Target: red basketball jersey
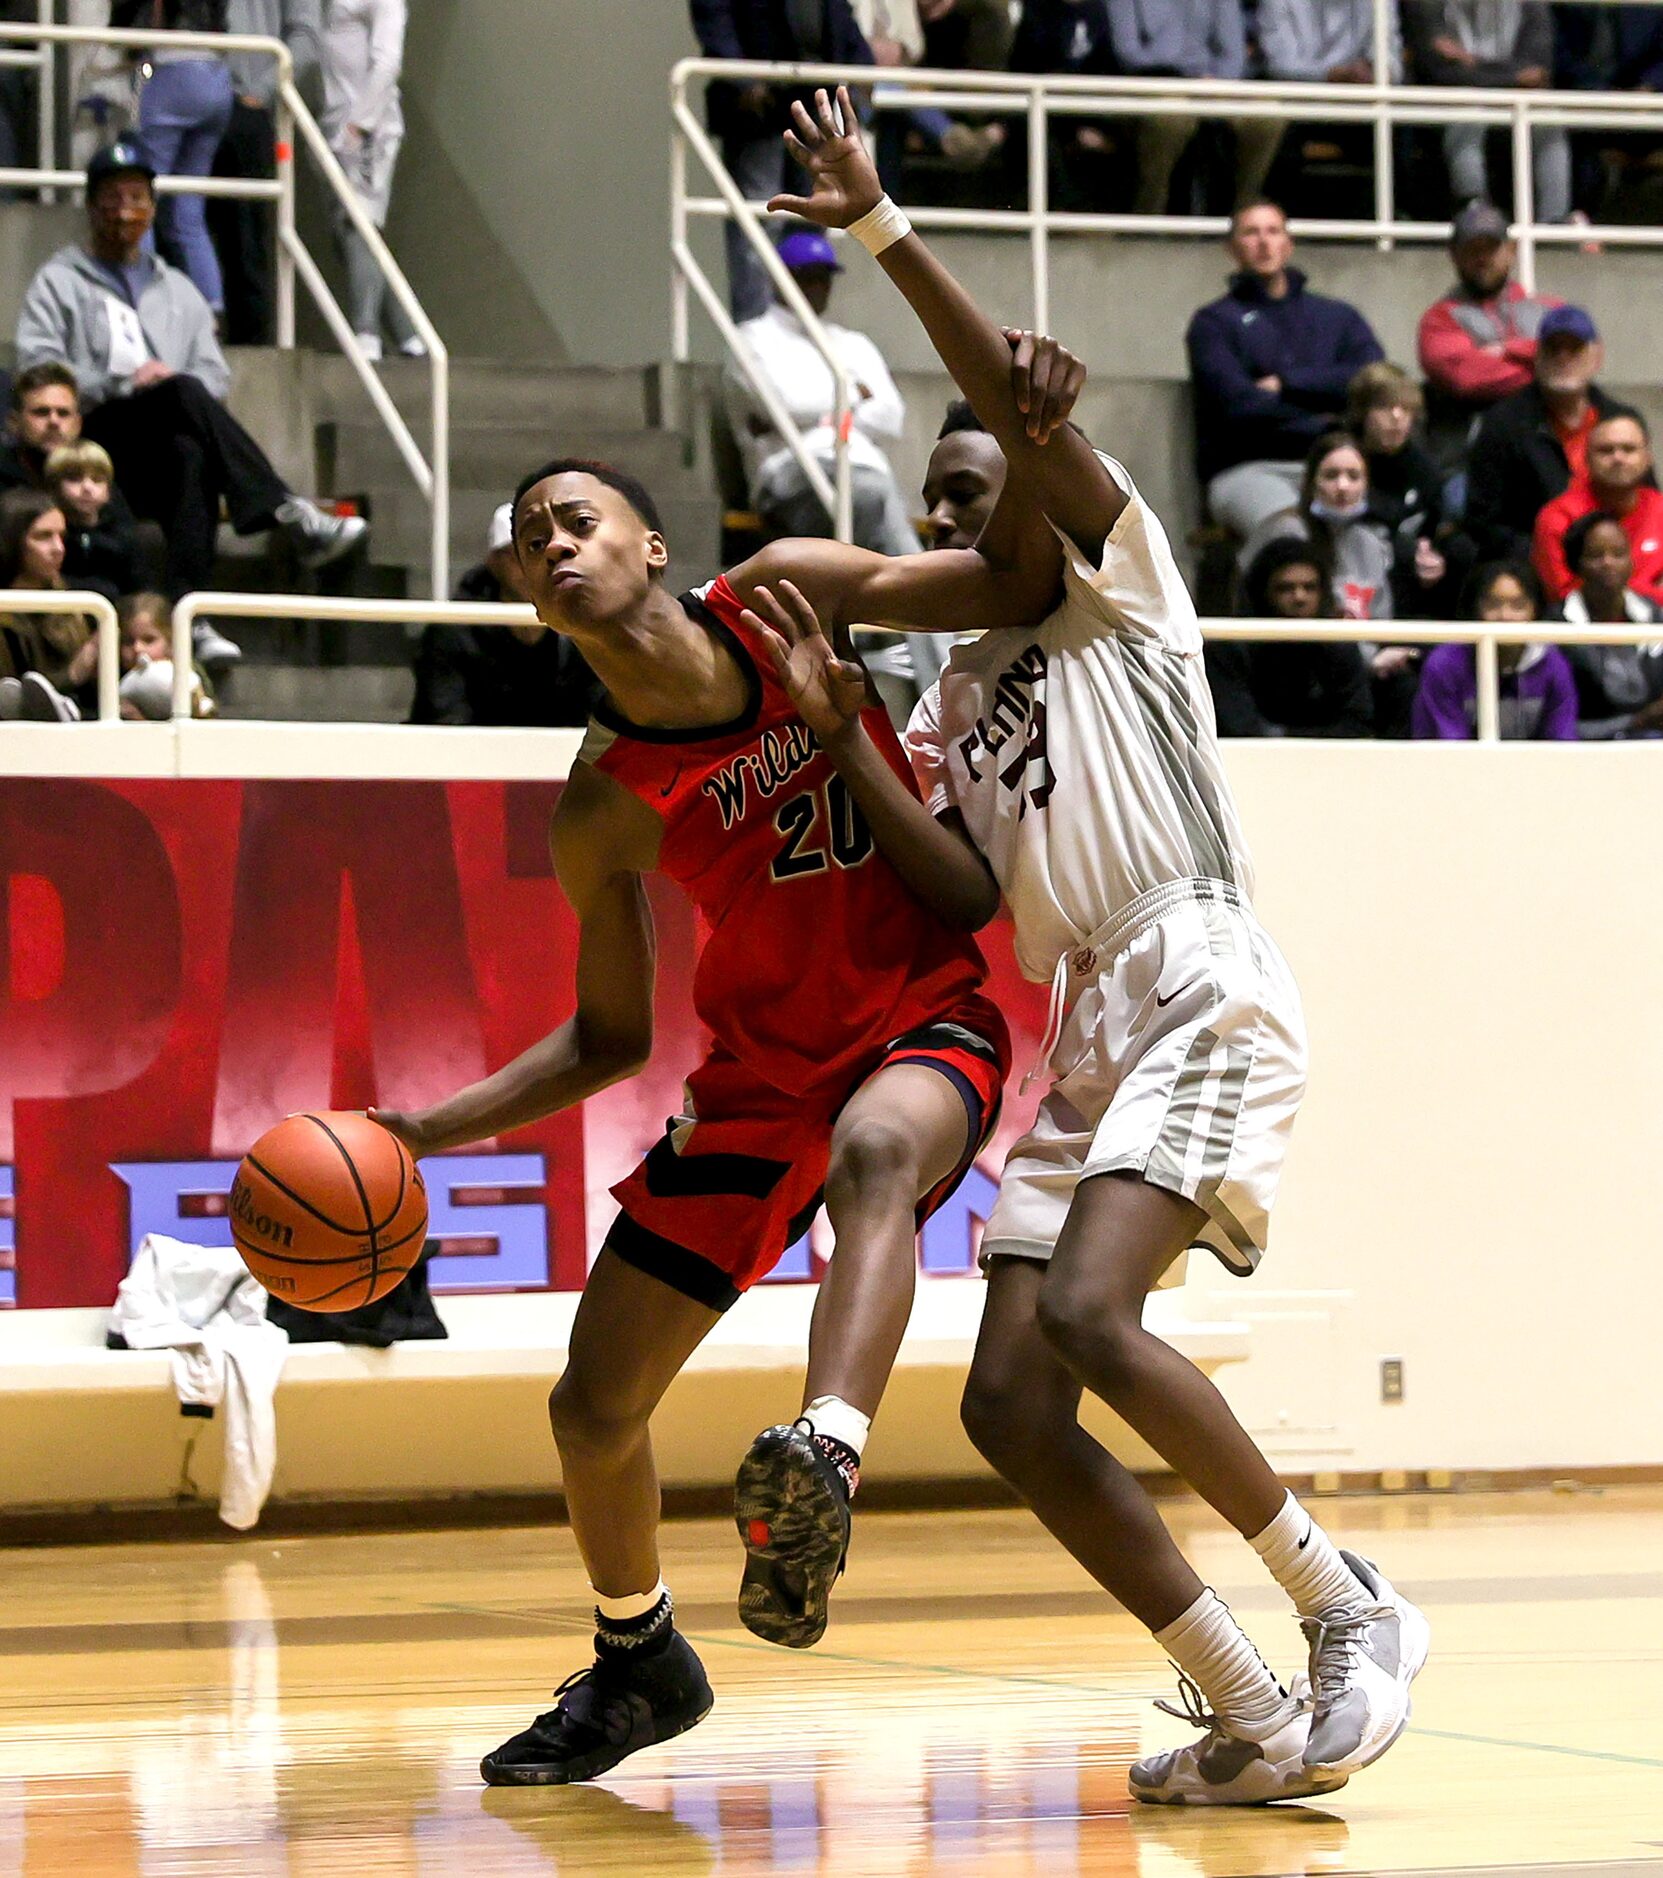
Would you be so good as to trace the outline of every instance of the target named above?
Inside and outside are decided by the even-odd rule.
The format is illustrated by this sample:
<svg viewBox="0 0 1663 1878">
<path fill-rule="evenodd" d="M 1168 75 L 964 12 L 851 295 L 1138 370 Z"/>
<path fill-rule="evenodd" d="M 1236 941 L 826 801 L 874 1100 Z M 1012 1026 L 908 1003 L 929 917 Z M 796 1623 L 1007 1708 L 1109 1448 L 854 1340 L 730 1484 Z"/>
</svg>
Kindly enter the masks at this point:
<svg viewBox="0 0 1663 1878">
<path fill-rule="evenodd" d="M 685 888 L 709 928 L 694 974 L 695 1007 L 719 1043 L 777 1089 L 802 1093 L 847 1074 L 891 1039 L 948 1011 L 985 981 L 986 966 L 977 944 L 922 906 L 880 852 L 850 792 L 777 681 L 765 644 L 742 623 L 740 602 L 724 578 L 681 601 L 690 616 L 723 641 L 747 678 L 746 710 L 729 724 L 689 733 L 635 726 L 604 704 L 597 710 L 580 756 L 647 804 L 664 822 L 659 868 Z M 869 706 L 862 721 L 890 766 L 916 796 L 916 782 L 886 714 Z"/>
</svg>

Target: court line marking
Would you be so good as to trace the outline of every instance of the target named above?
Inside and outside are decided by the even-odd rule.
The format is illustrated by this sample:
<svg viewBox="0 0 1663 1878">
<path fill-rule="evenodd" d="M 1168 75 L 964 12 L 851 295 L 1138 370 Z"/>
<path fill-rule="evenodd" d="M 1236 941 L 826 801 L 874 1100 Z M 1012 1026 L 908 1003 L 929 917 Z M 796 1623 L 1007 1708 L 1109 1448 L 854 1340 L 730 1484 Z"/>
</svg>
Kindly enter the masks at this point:
<svg viewBox="0 0 1663 1878">
<path fill-rule="evenodd" d="M 915 1671 L 958 1680 L 976 1680 L 1138 1701 L 1148 1700 L 1145 1692 L 1007 1672 L 877 1658 L 816 1648 L 811 1655 L 799 1652 L 801 1660 L 833 1662 L 891 1672 Z M 1663 1769 L 1663 1759 L 1523 1740 L 1506 1739 L 1431 1728 L 1411 1723 L 1405 1732 L 1425 1738 L 1546 1753 L 1618 1764 Z M 758 1641 L 684 1631 L 689 1641 L 707 1648 L 724 1648 L 778 1657 L 778 1647 Z M 572 1620 L 523 1611 L 496 1612 L 547 1624 L 552 1629 L 584 1628 Z M 433 1608 L 477 1615 L 486 1612 L 490 1607 L 445 1604 Z"/>
</svg>

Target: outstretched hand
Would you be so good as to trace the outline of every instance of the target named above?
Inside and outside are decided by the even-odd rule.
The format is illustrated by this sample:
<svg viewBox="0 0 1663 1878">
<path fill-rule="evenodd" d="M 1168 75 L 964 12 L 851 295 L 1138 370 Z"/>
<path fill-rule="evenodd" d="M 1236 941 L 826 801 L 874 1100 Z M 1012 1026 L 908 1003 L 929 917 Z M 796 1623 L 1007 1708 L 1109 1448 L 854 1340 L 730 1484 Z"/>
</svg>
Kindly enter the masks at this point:
<svg viewBox="0 0 1663 1878">
<path fill-rule="evenodd" d="M 1018 408 L 1025 416 L 1027 436 L 1043 445 L 1055 430 L 1068 421 L 1088 376 L 1081 360 L 1053 337 L 1004 326 L 1001 331 L 1012 350 L 1012 386 Z"/>
<path fill-rule="evenodd" d="M 824 87 L 816 91 L 813 116 L 799 99 L 792 104 L 793 127 L 783 134 L 789 154 L 810 176 L 813 191 L 807 198 L 784 193 L 774 196 L 767 205 L 770 212 L 789 213 L 828 228 L 846 228 L 876 207 L 884 193 L 871 158 L 866 149 L 847 86 L 837 87 L 835 108 Z"/>
<path fill-rule="evenodd" d="M 811 602 L 788 580 L 780 580 L 778 597 L 767 585 L 755 588 L 756 608 L 746 608 L 743 619 L 768 645 L 781 685 L 806 724 L 825 748 L 846 734 L 856 725 L 867 696 L 866 672 L 857 662 L 839 657 L 825 635 Z"/>
</svg>

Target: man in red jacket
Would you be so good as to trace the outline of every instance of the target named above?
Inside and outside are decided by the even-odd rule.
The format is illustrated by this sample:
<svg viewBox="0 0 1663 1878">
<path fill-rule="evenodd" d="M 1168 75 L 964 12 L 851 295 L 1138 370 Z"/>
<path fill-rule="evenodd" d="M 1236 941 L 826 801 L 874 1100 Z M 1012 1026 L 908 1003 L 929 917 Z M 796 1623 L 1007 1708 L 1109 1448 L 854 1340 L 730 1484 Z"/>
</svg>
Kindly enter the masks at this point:
<svg viewBox="0 0 1663 1878">
<path fill-rule="evenodd" d="M 1532 382 L 1539 323 L 1544 312 L 1563 303 L 1555 297 L 1528 293 L 1512 276 L 1516 253 L 1504 214 L 1490 203 L 1474 202 L 1463 209 L 1453 224 L 1450 252 L 1458 277 L 1456 287 L 1424 312 L 1419 326 L 1418 355 L 1425 377 L 1446 406 L 1474 415 Z"/>
<path fill-rule="evenodd" d="M 1551 599 L 1562 600 L 1579 584 L 1565 561 L 1564 538 L 1572 523 L 1597 509 L 1619 520 L 1628 538 L 1634 563 L 1629 586 L 1652 600 L 1663 600 L 1663 493 L 1646 481 L 1654 464 L 1644 421 L 1637 413 L 1625 412 L 1604 417 L 1589 434 L 1587 446 L 1588 481 L 1573 479 L 1569 487 L 1540 511 L 1533 532 L 1532 561 Z"/>
</svg>

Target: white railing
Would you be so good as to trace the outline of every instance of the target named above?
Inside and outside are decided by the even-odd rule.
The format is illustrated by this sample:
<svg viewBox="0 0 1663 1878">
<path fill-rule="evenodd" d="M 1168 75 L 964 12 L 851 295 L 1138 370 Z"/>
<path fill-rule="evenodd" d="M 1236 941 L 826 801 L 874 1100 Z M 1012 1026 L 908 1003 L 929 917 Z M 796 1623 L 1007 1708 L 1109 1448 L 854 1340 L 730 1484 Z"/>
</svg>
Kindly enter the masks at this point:
<svg viewBox="0 0 1663 1878">
<path fill-rule="evenodd" d="M 55 49 L 73 45 L 104 45 L 144 51 L 163 39 L 171 46 L 213 53 L 247 52 L 271 57 L 277 66 L 276 123 L 277 177 L 270 180 L 171 176 L 158 179 L 159 192 L 274 202 L 277 222 L 277 335 L 279 347 L 290 350 L 295 344 L 295 278 L 303 281 L 430 509 L 429 577 L 436 598 L 449 591 L 449 353 L 379 231 L 362 206 L 293 80 L 292 57 L 281 40 L 249 35 L 143 31 L 52 25 L 50 0 L 42 0 L 40 22 L 0 23 L 0 61 L 39 66 L 43 127 L 50 121 L 45 101 L 55 93 Z M 296 228 L 294 153 L 298 136 L 310 152 L 331 194 L 367 247 L 395 299 L 428 349 L 430 384 L 430 459 L 421 449 L 378 374 L 355 345 L 351 325 Z M 56 167 L 56 153 L 43 128 L 39 168 L 0 168 L 0 187 L 32 187 L 43 193 L 84 187 L 84 171 Z M 21 43 L 36 46 L 27 56 L 6 49 Z"/>
<path fill-rule="evenodd" d="M 907 207 L 918 228 L 1025 234 L 1029 253 L 1030 318 L 1036 330 L 1050 330 L 1050 244 L 1053 236 L 1101 233 L 1224 234 L 1228 221 L 1220 217 L 1062 212 L 1049 207 L 1048 135 L 1052 118 L 1082 115 L 1260 117 L 1374 126 L 1374 215 L 1351 220 L 1301 219 L 1291 224 L 1299 236 L 1377 244 L 1448 242 L 1449 222 L 1405 221 L 1396 214 L 1393 127 L 1471 123 L 1510 131 L 1519 278 L 1534 289 L 1538 246 L 1545 244 L 1663 248 L 1663 228 L 1536 222 L 1531 130 L 1538 127 L 1663 130 L 1663 95 L 1408 86 L 1389 83 L 1386 0 L 1378 0 L 1374 83 L 1355 85 L 1254 80 L 1175 80 L 1044 75 L 694 58 L 681 61 L 671 70 L 671 348 L 677 397 L 691 357 L 690 293 L 705 307 L 732 357 L 848 541 L 848 387 L 823 331 L 778 260 L 766 230 L 766 204 L 744 200 L 689 100 L 690 84 L 709 79 L 802 86 L 847 84 L 876 110 L 951 109 L 1025 118 L 1028 202 L 1021 210 Z M 694 220 L 731 218 L 765 266 L 778 294 L 798 316 L 837 381 L 833 480 L 812 460 L 802 435 L 739 342 L 736 326 L 689 241 Z M 715 195 L 692 194 L 687 183 L 690 151 L 711 175 Z"/>
<path fill-rule="evenodd" d="M 92 617 L 96 627 L 98 651 L 97 677 L 100 721 L 113 722 L 119 718 L 119 631 L 116 609 L 107 597 L 96 592 L 73 590 L 25 590 L 7 589 L 0 605 L 6 615 L 65 614 Z"/>
</svg>

